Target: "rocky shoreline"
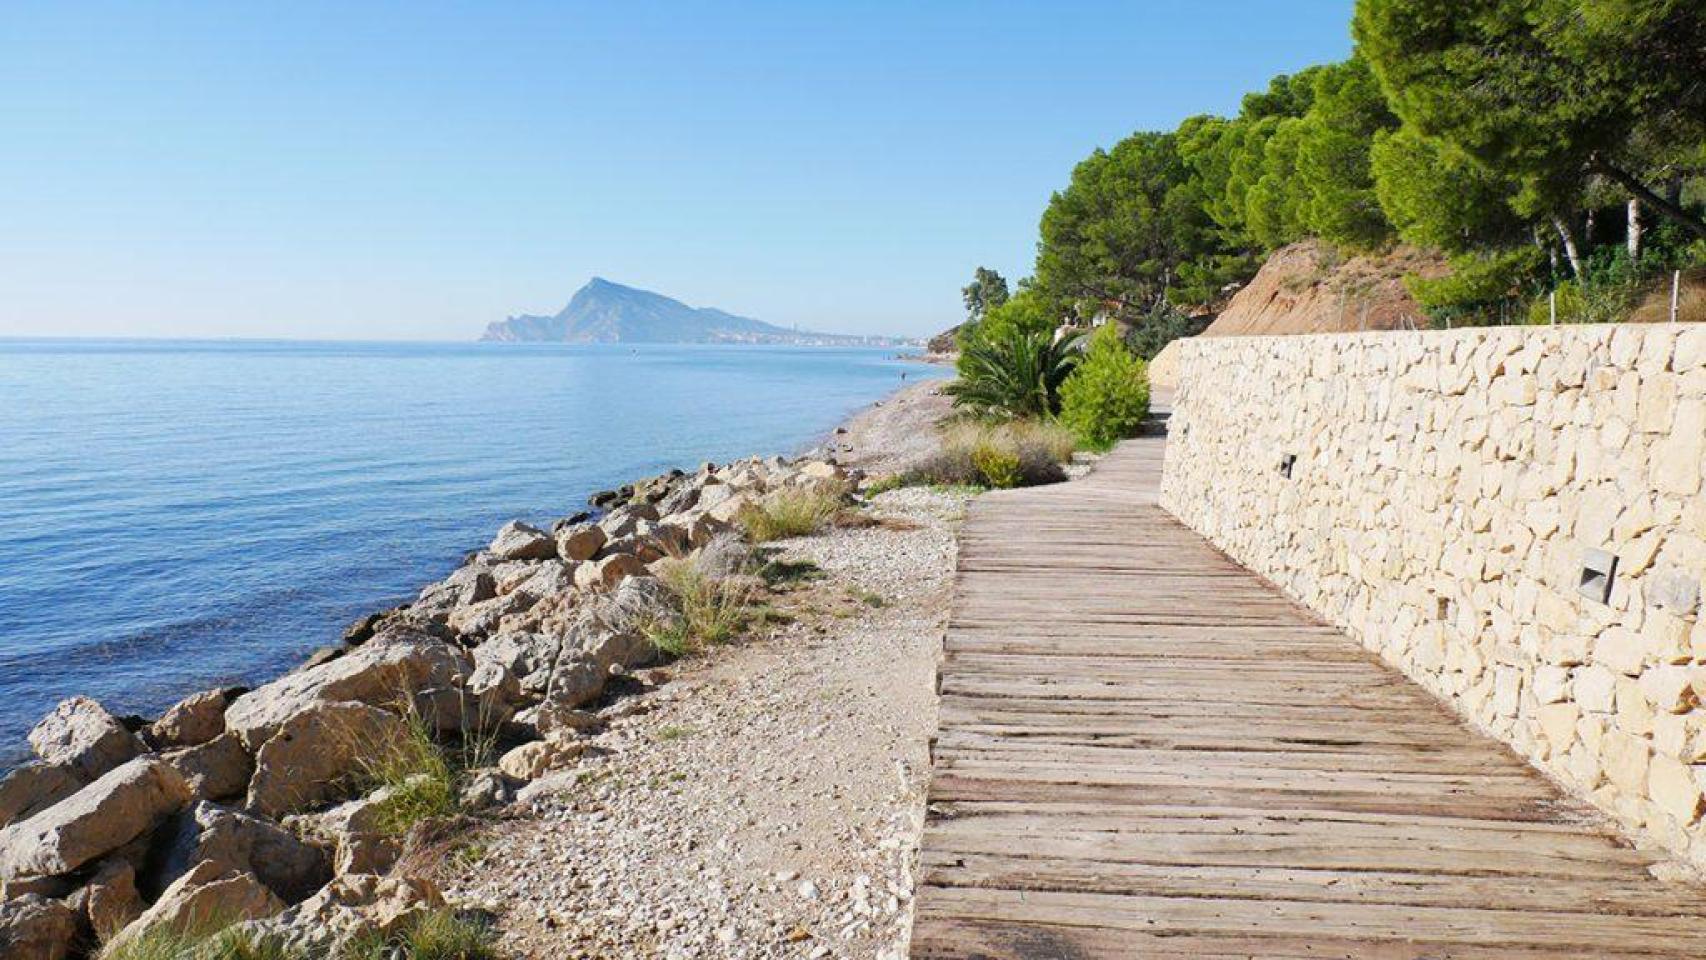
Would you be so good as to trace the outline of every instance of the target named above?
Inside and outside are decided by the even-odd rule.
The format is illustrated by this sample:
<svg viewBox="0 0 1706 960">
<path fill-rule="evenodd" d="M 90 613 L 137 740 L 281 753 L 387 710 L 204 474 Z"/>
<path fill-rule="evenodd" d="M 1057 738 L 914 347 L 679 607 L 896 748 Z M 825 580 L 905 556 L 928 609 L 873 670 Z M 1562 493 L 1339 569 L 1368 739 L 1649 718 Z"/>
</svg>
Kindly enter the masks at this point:
<svg viewBox="0 0 1706 960">
<path fill-rule="evenodd" d="M 452 910 L 440 887 L 458 891 L 456 908 L 467 909 L 474 873 L 455 870 L 466 836 L 543 811 L 613 752 L 608 740 L 669 696 L 673 656 L 704 648 L 718 611 L 738 618 L 741 633 L 781 637 L 817 615 L 777 612 L 817 589 L 793 582 L 825 567 L 757 546 L 809 508 L 829 538 L 934 535 L 934 570 L 952 569 L 951 532 L 943 562 L 942 527 L 888 515 L 859 493 L 865 478 L 847 436 L 882 450 L 886 433 L 928 434 L 934 407 L 920 402 L 912 419 L 890 415 L 871 428 L 879 403 L 831 440 L 837 449 L 797 458 L 757 458 L 663 474 L 591 498 L 595 511 L 564 518 L 547 530 L 512 521 L 459 568 L 402 607 L 366 617 L 351 628 L 342 647 L 319 651 L 297 670 L 257 688 L 208 690 L 191 695 L 151 721 L 115 717 L 88 697 L 64 700 L 28 737 L 36 758 L 0 778 L 0 954 L 33 960 L 112 955 L 150 929 L 200 930 L 214 921 L 306 956 L 337 956 L 359 941 L 397 937 L 427 916 Z M 480 919 L 519 949 L 502 897 L 482 896 Z M 829 955 L 804 949 L 755 954 L 723 946 L 680 956 Z M 777 943 L 816 947 L 814 934 L 785 930 Z M 900 902 L 899 885 L 870 889 L 864 898 Z M 931 396 L 935 387 L 920 383 L 897 399 Z"/>
</svg>

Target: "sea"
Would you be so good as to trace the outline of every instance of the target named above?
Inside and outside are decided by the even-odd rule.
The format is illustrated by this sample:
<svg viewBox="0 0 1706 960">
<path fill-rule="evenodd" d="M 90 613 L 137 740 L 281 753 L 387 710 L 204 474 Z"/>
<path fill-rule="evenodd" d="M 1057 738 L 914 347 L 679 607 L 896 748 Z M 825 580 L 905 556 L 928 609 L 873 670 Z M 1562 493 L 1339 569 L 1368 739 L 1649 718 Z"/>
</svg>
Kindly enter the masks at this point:
<svg viewBox="0 0 1706 960">
<path fill-rule="evenodd" d="M 562 345 L 213 341 L 0 340 L 0 770 L 27 757 L 26 731 L 61 698 L 92 695 L 115 713 L 151 715 L 187 693 L 215 686 L 263 682 L 338 639 L 352 619 L 405 600 L 447 573 L 512 517 L 542 524 L 584 508 L 588 494 L 665 470 L 757 454 L 801 452 L 821 440 L 843 419 L 907 382 L 942 374 L 891 349 L 732 345 Z"/>
</svg>

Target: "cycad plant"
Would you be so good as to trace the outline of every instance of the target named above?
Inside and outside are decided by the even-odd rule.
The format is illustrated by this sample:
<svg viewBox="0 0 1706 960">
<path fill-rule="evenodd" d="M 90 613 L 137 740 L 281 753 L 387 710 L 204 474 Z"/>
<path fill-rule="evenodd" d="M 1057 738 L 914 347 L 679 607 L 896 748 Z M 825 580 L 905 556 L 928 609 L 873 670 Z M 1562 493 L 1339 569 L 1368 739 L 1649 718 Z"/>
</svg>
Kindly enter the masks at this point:
<svg viewBox="0 0 1706 960">
<path fill-rule="evenodd" d="M 1080 362 L 1079 336 L 1055 340 L 1049 332 L 1008 328 L 988 332 L 965 345 L 958 363 L 958 379 L 944 388 L 958 406 L 968 408 L 980 414 L 1018 418 L 1053 416 L 1060 409 L 1060 387 Z"/>
</svg>

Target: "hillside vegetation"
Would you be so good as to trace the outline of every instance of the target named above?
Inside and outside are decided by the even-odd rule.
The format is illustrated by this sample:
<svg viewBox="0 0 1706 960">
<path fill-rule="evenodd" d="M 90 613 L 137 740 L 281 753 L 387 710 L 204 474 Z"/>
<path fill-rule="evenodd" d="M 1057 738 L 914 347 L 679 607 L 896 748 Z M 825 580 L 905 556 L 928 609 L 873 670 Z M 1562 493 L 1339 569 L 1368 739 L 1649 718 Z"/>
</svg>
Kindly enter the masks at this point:
<svg viewBox="0 0 1706 960">
<path fill-rule="evenodd" d="M 1246 96 L 1236 116 L 1195 115 L 1169 131 L 1141 131 L 1082 160 L 1042 214 L 1034 273 L 1009 299 L 1002 278 L 983 270 L 965 293 L 972 323 L 960 335 L 962 346 L 1005 327 L 1117 320 L 1137 354 L 1150 359 L 1172 338 L 1200 331 L 1206 308 L 1222 305 L 1273 252 L 1301 242 L 1329 263 L 1413 263 L 1402 274 L 1377 277 L 1391 303 L 1400 283 L 1425 323 L 1437 325 L 1548 322 L 1555 296 L 1560 323 L 1652 318 L 1655 292 L 1676 269 L 1706 264 L 1706 6 L 1697 0 L 1358 0 L 1351 28 L 1357 45 L 1351 59 L 1281 76 Z M 1302 307 L 1331 313 L 1345 311 L 1343 289 Z M 1668 286 L 1660 317 L 1668 319 Z"/>
</svg>

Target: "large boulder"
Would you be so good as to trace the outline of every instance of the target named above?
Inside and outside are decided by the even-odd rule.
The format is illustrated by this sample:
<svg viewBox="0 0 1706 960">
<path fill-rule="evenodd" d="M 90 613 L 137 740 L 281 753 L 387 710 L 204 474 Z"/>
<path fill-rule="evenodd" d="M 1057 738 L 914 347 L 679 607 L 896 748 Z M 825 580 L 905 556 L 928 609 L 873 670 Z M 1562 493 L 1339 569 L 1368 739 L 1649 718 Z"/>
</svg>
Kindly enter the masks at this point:
<svg viewBox="0 0 1706 960">
<path fill-rule="evenodd" d="M 444 907 L 443 897 L 427 880 L 397 876 L 385 877 L 370 874 L 353 874 L 339 877 L 308 900 L 268 920 L 245 925 L 246 929 L 283 947 L 287 952 L 308 956 L 339 957 L 353 940 L 364 937 L 388 939 L 419 919 L 424 914 Z"/>
<path fill-rule="evenodd" d="M 0 831 L 0 880 L 32 876 L 52 876 L 72 871 L 137 838 L 190 801 L 190 785 L 170 765 L 155 757 L 140 757 L 119 766 L 55 806 Z"/>
<path fill-rule="evenodd" d="M 184 776 L 196 798 L 214 800 L 240 796 L 245 792 L 254 769 L 253 760 L 236 735 L 227 733 L 199 745 L 166 752 L 160 756 Z"/>
<path fill-rule="evenodd" d="M 0 778 L 0 827 L 29 817 L 68 797 L 88 784 L 89 780 L 69 764 L 38 762 L 24 763 Z"/>
<path fill-rule="evenodd" d="M 645 574 L 645 561 L 631 553 L 615 553 L 601 559 L 579 565 L 575 570 L 574 579 L 577 587 L 584 590 L 609 590 L 630 577 Z"/>
<path fill-rule="evenodd" d="M 107 944 L 106 952 L 115 952 L 147 930 L 158 928 L 174 931 L 210 932 L 232 924 L 273 917 L 287 907 L 253 874 L 233 870 L 219 862 L 208 860 L 200 863 L 182 875 L 164 891 L 156 902 Z"/>
<path fill-rule="evenodd" d="M 530 781 L 568 764 L 586 752 L 586 743 L 554 737 L 523 744 L 505 753 L 499 760 L 499 768 L 504 775 L 519 781 Z"/>
<path fill-rule="evenodd" d="M 481 565 L 475 564 L 462 567 L 443 580 L 423 589 L 412 609 L 426 614 L 442 614 L 458 608 L 489 599 L 496 595 L 496 582 L 488 569 Z"/>
<path fill-rule="evenodd" d="M 71 902 L 82 916 L 84 925 L 100 940 L 105 942 L 138 918 L 147 909 L 137 885 L 135 867 L 121 856 L 114 856 L 101 861 L 90 880 Z"/>
<path fill-rule="evenodd" d="M 281 827 L 238 811 L 202 800 L 174 816 L 156 832 L 144 880 L 145 891 L 155 896 L 198 864 L 211 861 L 230 871 L 252 873 L 285 903 L 300 902 L 332 878 L 325 854 Z"/>
<path fill-rule="evenodd" d="M 33 894 L 0 903 L 0 956 L 8 960 L 61 960 L 68 956 L 80 926 L 77 913 L 63 903 Z"/>
<path fill-rule="evenodd" d="M 395 714 L 361 702 L 348 701 L 311 704 L 285 721 L 257 752 L 255 770 L 244 806 L 256 815 L 272 818 L 332 801 L 346 795 L 353 779 L 364 766 L 410 735 L 405 721 Z"/>
<path fill-rule="evenodd" d="M 449 614 L 446 622 L 451 629 L 464 636 L 481 637 L 496 631 L 505 618 L 527 612 L 539 599 L 538 595 L 525 591 L 516 591 L 458 609 Z"/>
<path fill-rule="evenodd" d="M 66 764 L 88 780 L 92 780 L 146 751 L 146 745 L 97 702 L 87 697 L 75 696 L 63 701 L 29 733 L 28 739 L 37 756 L 49 763 Z"/>
<path fill-rule="evenodd" d="M 556 533 L 557 552 L 562 559 L 574 563 L 581 563 L 591 559 L 604 545 L 608 538 L 605 531 L 599 526 L 590 522 L 565 526 Z"/>
<path fill-rule="evenodd" d="M 226 689 L 217 689 L 193 694 L 171 707 L 149 727 L 150 740 L 160 748 L 189 747 L 207 743 L 225 732 L 224 713 L 238 691 Z"/>
<path fill-rule="evenodd" d="M 520 521 L 511 521 L 501 528 L 487 550 L 498 560 L 541 560 L 555 558 L 557 554 L 555 542 L 549 534 Z"/>
<path fill-rule="evenodd" d="M 525 580 L 516 585 L 513 591 L 542 599 L 553 597 L 566 593 L 574 588 L 574 574 L 578 564 L 564 561 L 549 561 L 536 566 L 532 574 Z"/>
<path fill-rule="evenodd" d="M 472 661 L 460 647 L 423 631 L 400 627 L 387 629 L 361 647 L 338 659 L 282 678 L 239 697 L 225 713 L 226 725 L 252 753 L 258 751 L 286 722 L 312 708 L 330 702 L 355 702 L 373 705 L 398 705 L 420 689 L 459 685 L 472 669 Z"/>
<path fill-rule="evenodd" d="M 402 854 L 402 838 L 395 833 L 390 817 L 390 803 L 399 788 L 387 785 L 367 796 L 344 802 L 322 813 L 303 818 L 293 826 L 314 837 L 315 842 L 334 850 L 334 875 L 341 876 L 352 874 L 382 874 L 388 872 Z"/>
</svg>

